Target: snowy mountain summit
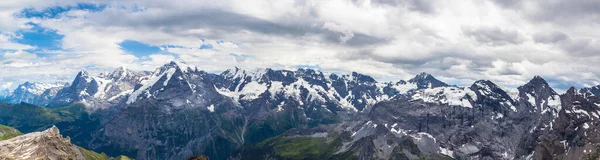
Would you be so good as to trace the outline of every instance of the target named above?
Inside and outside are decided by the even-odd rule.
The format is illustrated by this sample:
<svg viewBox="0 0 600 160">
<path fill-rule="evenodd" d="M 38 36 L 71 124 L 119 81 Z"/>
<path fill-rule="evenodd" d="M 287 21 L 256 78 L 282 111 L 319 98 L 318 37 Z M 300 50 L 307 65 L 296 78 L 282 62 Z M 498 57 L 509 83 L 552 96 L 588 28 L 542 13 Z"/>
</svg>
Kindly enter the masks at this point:
<svg viewBox="0 0 600 160">
<path fill-rule="evenodd" d="M 537 159 L 558 158 L 577 159 L 590 156 L 595 143 L 600 143 L 600 138 L 595 136 L 600 125 L 600 86 L 578 89 L 572 88 L 564 94 L 559 94 L 540 76 L 536 76 L 520 87 L 512 94 L 490 80 L 479 80 L 468 86 L 449 85 L 426 73 L 420 73 L 409 79 L 392 82 L 379 82 L 370 76 L 354 72 L 346 74 L 328 73 L 314 69 L 278 70 L 269 68 L 248 70 L 235 67 L 218 74 L 205 72 L 182 61 L 172 61 L 157 68 L 153 71 L 131 71 L 124 67 L 117 67 L 113 72 L 91 75 L 85 70 L 80 71 L 71 83 L 64 85 L 51 85 L 28 82 L 8 94 L 22 102 L 38 104 L 57 109 L 78 103 L 83 105 L 92 119 L 60 123 L 73 128 L 84 122 L 89 128 L 70 132 L 77 141 L 100 151 L 115 152 L 113 148 L 130 151 L 137 159 L 182 159 L 199 154 L 225 159 L 241 147 L 283 134 L 293 138 L 338 137 L 330 142 L 339 142 L 328 154 L 386 159 L 401 158 L 410 159 L 431 158 L 502 159 Z M 16 154 L 29 154 L 22 151 L 9 151 Z M 228 149 L 214 148 L 216 146 L 228 146 Z M 406 146 L 412 147 L 411 151 L 403 151 Z M 95 140 L 89 141 L 87 136 L 93 136 Z M 14 122 L 11 118 L 4 122 Z M 44 132 L 52 135 L 52 130 Z"/>
</svg>

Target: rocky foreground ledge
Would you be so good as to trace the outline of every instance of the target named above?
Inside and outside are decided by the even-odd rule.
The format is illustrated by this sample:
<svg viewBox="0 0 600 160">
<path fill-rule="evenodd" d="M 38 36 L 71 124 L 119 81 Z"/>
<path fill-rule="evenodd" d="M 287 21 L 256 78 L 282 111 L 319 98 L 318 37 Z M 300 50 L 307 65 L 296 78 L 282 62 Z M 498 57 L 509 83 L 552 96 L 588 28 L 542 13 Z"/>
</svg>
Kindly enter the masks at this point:
<svg viewBox="0 0 600 160">
<path fill-rule="evenodd" d="M 8 139 L 0 141 L 0 159 L 30 160 L 33 159 L 60 159 L 83 160 L 129 160 L 130 158 L 124 156 L 120 156 L 116 158 L 109 157 L 104 154 L 99 154 L 85 149 L 71 143 L 69 137 L 63 137 L 57 127 L 54 126 L 44 131 L 28 133 L 28 134 L 21 135 Z"/>
<path fill-rule="evenodd" d="M 6 140 L 0 142 L 0 159 L 85 159 L 83 154 L 77 146 L 70 143 L 70 137 L 63 138 L 59 130 L 54 126 L 42 132 L 35 132 L 23 135 Z"/>
</svg>

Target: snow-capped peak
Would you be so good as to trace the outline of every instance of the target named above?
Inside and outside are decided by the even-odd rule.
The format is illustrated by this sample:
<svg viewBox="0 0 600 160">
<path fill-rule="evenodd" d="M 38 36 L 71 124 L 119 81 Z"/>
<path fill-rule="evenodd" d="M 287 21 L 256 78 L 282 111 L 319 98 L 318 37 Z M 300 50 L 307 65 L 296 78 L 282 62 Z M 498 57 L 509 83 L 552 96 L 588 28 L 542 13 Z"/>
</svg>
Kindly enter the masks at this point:
<svg viewBox="0 0 600 160">
<path fill-rule="evenodd" d="M 127 102 L 128 104 L 133 103 L 139 99 L 144 97 L 139 95 L 145 95 L 146 98 L 153 95 L 150 90 L 156 85 L 161 85 L 157 88 L 161 88 L 169 86 L 171 81 L 178 81 L 179 83 L 174 84 L 181 84 L 189 88 L 193 92 L 195 92 L 193 88 L 187 80 L 185 75 L 192 72 L 198 70 L 194 67 L 191 67 L 182 61 L 171 61 L 171 62 L 162 66 L 157 69 L 149 76 L 140 82 L 142 86 L 138 88 L 129 95 Z"/>
<path fill-rule="evenodd" d="M 127 67 L 121 66 L 119 67 L 114 71 L 110 74 L 110 78 L 111 77 L 114 79 L 122 79 L 128 76 L 129 73 L 130 75 L 130 71 L 125 68 Z"/>
<path fill-rule="evenodd" d="M 561 102 L 560 97 L 549 85 L 541 76 L 534 76 L 528 83 L 522 86 L 518 87 L 519 93 L 519 99 L 523 102 L 528 103 L 533 106 L 535 110 L 539 112 L 544 113 L 548 112 L 550 107 L 552 110 L 552 114 L 557 115 L 557 113 L 561 108 Z"/>
<path fill-rule="evenodd" d="M 541 96 L 558 95 L 542 77 L 536 75 L 527 83 L 525 85 L 518 87 L 519 91 L 522 92 L 537 95 Z"/>
<path fill-rule="evenodd" d="M 88 71 L 84 69 L 82 69 L 82 71 L 81 69 L 79 73 L 78 71 L 78 73 L 75 80 L 84 80 L 88 83 L 92 81 L 93 80 L 91 76 L 90 78 Z"/>
<path fill-rule="evenodd" d="M 449 85 L 437 79 L 428 73 L 423 72 L 408 80 L 409 83 L 412 83 L 416 84 L 419 89 L 432 88 L 438 87 L 442 87 L 449 86 Z"/>
<path fill-rule="evenodd" d="M 413 80 L 418 80 L 429 79 L 427 78 L 432 77 L 432 75 L 425 72 L 422 72 L 418 74 L 413 78 L 411 80 L 415 81 Z"/>
<path fill-rule="evenodd" d="M 516 112 L 517 108 L 514 99 L 504 90 L 500 87 L 494 83 L 488 80 L 478 80 L 472 85 L 471 85 L 470 89 L 476 93 L 478 97 L 478 101 L 476 101 L 477 103 L 489 105 L 494 105 L 503 106 L 510 109 L 511 110 Z"/>
<path fill-rule="evenodd" d="M 38 95 L 42 94 L 45 90 L 52 88 L 58 87 L 62 87 L 66 84 L 62 83 L 53 83 L 35 82 L 28 82 L 28 81 L 18 86 L 13 93 L 18 92 L 22 92 L 24 91 Z"/>
<path fill-rule="evenodd" d="M 370 76 L 362 74 L 356 72 L 352 72 L 352 73 L 348 75 L 345 75 L 343 76 L 348 78 L 348 80 L 353 81 L 360 83 L 375 83 L 376 81 L 375 79 Z"/>
<path fill-rule="evenodd" d="M 78 76 L 88 76 L 89 74 L 87 70 L 83 69 L 78 72 Z"/>
<path fill-rule="evenodd" d="M 197 70 L 196 69 L 196 67 L 192 65 L 188 65 L 184 60 L 180 59 L 176 61 L 172 61 L 168 64 L 165 66 L 170 66 L 179 68 L 182 72 L 187 73 L 191 71 Z"/>
<path fill-rule="evenodd" d="M 251 70 L 246 70 L 235 67 L 235 68 L 224 71 L 221 75 L 229 79 L 235 79 L 240 78 L 243 80 L 247 78 L 247 77 L 254 81 L 260 81 L 260 80 L 265 74 L 271 70 L 272 69 L 258 68 Z"/>
</svg>

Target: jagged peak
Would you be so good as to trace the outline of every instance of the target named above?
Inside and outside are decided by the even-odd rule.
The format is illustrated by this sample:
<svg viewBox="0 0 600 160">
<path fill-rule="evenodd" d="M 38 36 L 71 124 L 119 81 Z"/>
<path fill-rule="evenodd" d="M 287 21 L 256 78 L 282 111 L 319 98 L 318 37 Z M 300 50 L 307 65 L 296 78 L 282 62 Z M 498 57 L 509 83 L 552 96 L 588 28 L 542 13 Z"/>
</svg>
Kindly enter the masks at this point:
<svg viewBox="0 0 600 160">
<path fill-rule="evenodd" d="M 407 84 L 407 81 L 403 80 L 398 80 L 400 81 L 395 82 L 396 85 L 403 84 Z"/>
<path fill-rule="evenodd" d="M 507 90 L 504 89 L 493 82 L 489 80 L 477 80 L 470 86 L 471 90 L 478 92 L 483 95 L 487 95 L 491 92 L 502 95 L 503 96 L 508 99 L 512 99 Z"/>
<path fill-rule="evenodd" d="M 119 79 L 124 77 L 127 76 L 127 75 L 129 71 L 125 66 L 120 66 L 111 73 L 110 76 L 114 78 L 119 78 Z"/>
<path fill-rule="evenodd" d="M 166 64 L 169 65 L 177 65 L 175 66 L 183 65 L 187 65 L 187 64 L 184 60 L 180 59 L 176 60 L 173 60 Z"/>
<path fill-rule="evenodd" d="M 89 74 L 87 70 L 86 69 L 82 69 L 78 72 L 77 77 L 84 77 L 89 76 Z"/>
<path fill-rule="evenodd" d="M 161 70 L 161 71 L 165 71 L 171 68 L 179 69 L 180 70 L 185 73 L 189 72 L 190 70 L 193 71 L 197 70 L 197 68 L 196 67 L 192 65 L 188 65 L 184 60 L 180 59 L 179 60 L 175 60 L 171 61 L 163 66 Z"/>
<path fill-rule="evenodd" d="M 584 93 L 590 94 L 597 97 L 600 97 L 600 85 L 596 85 L 598 86 L 594 86 L 582 88 L 579 91 L 579 92 Z"/>
<path fill-rule="evenodd" d="M 232 76 L 236 74 L 236 73 L 241 71 L 243 69 L 241 69 L 236 66 L 233 68 L 227 69 L 220 74 L 223 76 Z"/>
<path fill-rule="evenodd" d="M 489 80 L 477 80 L 477 82 L 476 80 L 472 86 L 476 86 L 474 85 L 481 86 L 486 86 L 493 87 L 497 87 L 497 85 L 491 81 Z"/>
<path fill-rule="evenodd" d="M 352 72 L 349 76 L 350 81 L 351 80 L 365 82 L 376 82 L 376 80 L 370 76 L 360 73 L 356 72 Z"/>
<path fill-rule="evenodd" d="M 422 72 L 418 74 L 413 78 L 421 78 L 422 79 L 432 76 L 431 74 L 424 72 Z"/>
<path fill-rule="evenodd" d="M 77 75 L 73 82 L 73 84 L 78 84 L 78 82 L 82 79 L 88 82 L 91 82 L 93 79 L 89 74 L 87 70 L 83 69 L 77 74 Z"/>
<path fill-rule="evenodd" d="M 547 81 L 545 79 L 538 75 L 536 75 L 527 83 L 530 84 L 541 84 L 548 85 Z"/>
<path fill-rule="evenodd" d="M 425 72 L 422 72 L 418 74 L 414 77 L 410 79 L 409 78 L 409 82 L 416 82 L 426 80 L 431 80 L 436 78 L 432 76 L 432 75 Z"/>
<path fill-rule="evenodd" d="M 551 93 L 549 94 L 557 94 L 550 86 L 545 79 L 538 75 L 535 75 L 529 82 L 524 85 L 517 88 L 521 91 L 530 92 L 534 92 L 547 91 Z"/>
<path fill-rule="evenodd" d="M 119 67 L 114 71 L 113 72 L 113 73 L 118 72 L 122 72 L 127 71 L 127 68 L 125 66 L 121 66 Z"/>
<path fill-rule="evenodd" d="M 268 72 L 272 71 L 272 69 L 268 68 L 256 68 L 251 70 L 247 70 L 240 68 L 236 66 L 237 67 L 231 68 L 233 69 L 228 69 L 221 73 L 222 76 L 229 78 L 244 78 L 248 76 L 252 77 L 254 79 L 258 79 Z"/>
<path fill-rule="evenodd" d="M 311 68 L 301 67 L 299 68 L 298 69 L 297 67 L 296 72 L 305 73 L 314 74 L 312 73 L 317 74 L 323 74 L 323 72 L 319 71 L 321 70 Z"/>
<path fill-rule="evenodd" d="M 28 81 L 24 82 L 25 83 L 18 85 L 20 86 L 24 86 L 33 85 L 37 82 L 33 82 Z"/>
<path fill-rule="evenodd" d="M 49 137 L 53 137 L 60 136 L 60 131 L 57 127 L 53 125 L 53 126 L 42 132 L 43 133 L 45 133 L 42 135 L 45 135 Z"/>
<path fill-rule="evenodd" d="M 573 86 L 571 86 L 566 92 L 566 94 L 570 95 L 575 94 L 579 91 Z"/>
<path fill-rule="evenodd" d="M 422 89 L 425 88 L 431 88 L 440 87 L 449 86 L 449 85 L 437 79 L 433 76 L 432 75 L 425 72 L 422 72 L 418 74 L 414 77 L 407 81 L 410 83 L 414 83 L 418 85 L 418 88 Z"/>
<path fill-rule="evenodd" d="M 119 67 L 112 72 L 113 74 L 118 73 L 122 73 L 128 71 L 127 68 L 128 67 L 122 66 Z"/>
</svg>

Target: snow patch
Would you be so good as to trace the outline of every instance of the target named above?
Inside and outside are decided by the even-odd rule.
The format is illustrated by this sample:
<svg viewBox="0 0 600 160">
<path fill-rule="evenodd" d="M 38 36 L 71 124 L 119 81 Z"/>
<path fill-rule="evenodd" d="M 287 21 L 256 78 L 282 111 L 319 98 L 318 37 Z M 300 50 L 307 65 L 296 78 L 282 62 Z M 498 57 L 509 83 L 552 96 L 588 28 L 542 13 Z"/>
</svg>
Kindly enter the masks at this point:
<svg viewBox="0 0 600 160">
<path fill-rule="evenodd" d="M 468 96 L 476 100 L 476 94 L 472 90 L 468 88 L 450 87 L 436 87 L 438 88 L 433 88 L 418 90 L 412 97 L 413 100 L 420 99 L 426 102 L 433 103 L 447 104 L 450 105 L 461 106 L 469 108 L 473 107 L 469 101 Z"/>
<path fill-rule="evenodd" d="M 145 80 L 141 82 L 142 85 L 143 86 L 133 92 L 132 92 L 128 99 L 127 104 L 129 104 L 134 103 L 141 94 L 146 93 L 148 97 L 151 96 L 148 90 L 165 75 L 167 74 L 171 74 L 172 75 L 175 71 L 175 69 L 174 68 L 170 68 L 166 72 L 160 73 L 156 73 L 158 72 L 153 73 L 148 80 Z M 163 85 L 167 85 L 168 80 L 164 82 Z"/>
<path fill-rule="evenodd" d="M 212 104 L 206 108 L 211 112 L 215 112 L 215 108 L 214 104 Z"/>
<path fill-rule="evenodd" d="M 247 84 L 246 84 L 238 94 L 243 95 L 243 100 L 252 100 L 258 98 L 259 95 L 263 93 L 267 90 L 267 86 L 263 85 L 265 84 L 260 84 L 254 81 L 251 82 Z"/>
<path fill-rule="evenodd" d="M 558 95 L 554 95 L 550 97 L 549 98 L 547 101 L 547 105 L 552 108 L 556 109 L 558 111 L 562 110 L 561 109 L 561 103 L 560 96 Z"/>
<path fill-rule="evenodd" d="M 526 95 L 528 99 L 527 99 L 529 103 L 533 106 L 537 106 L 536 101 L 535 103 L 535 99 L 531 94 L 527 93 L 526 93 Z"/>
<path fill-rule="evenodd" d="M 276 111 L 276 112 L 280 112 L 284 110 L 282 107 L 285 103 L 286 102 L 282 102 L 277 106 Z"/>
<path fill-rule="evenodd" d="M 438 147 L 440 148 L 440 153 L 444 155 L 448 156 L 452 158 L 454 158 L 453 153 L 455 152 L 453 151 L 442 147 Z"/>
<path fill-rule="evenodd" d="M 167 76 L 165 81 L 163 82 L 163 86 L 167 86 L 169 81 L 170 81 L 170 80 L 172 76 L 176 70 L 175 68 L 171 68 L 167 70 L 165 74 Z"/>
<path fill-rule="evenodd" d="M 392 85 L 392 89 L 393 88 L 401 94 L 405 94 L 412 90 L 414 90 L 418 88 L 416 83 L 408 83 L 406 84 L 400 84 Z"/>
</svg>

